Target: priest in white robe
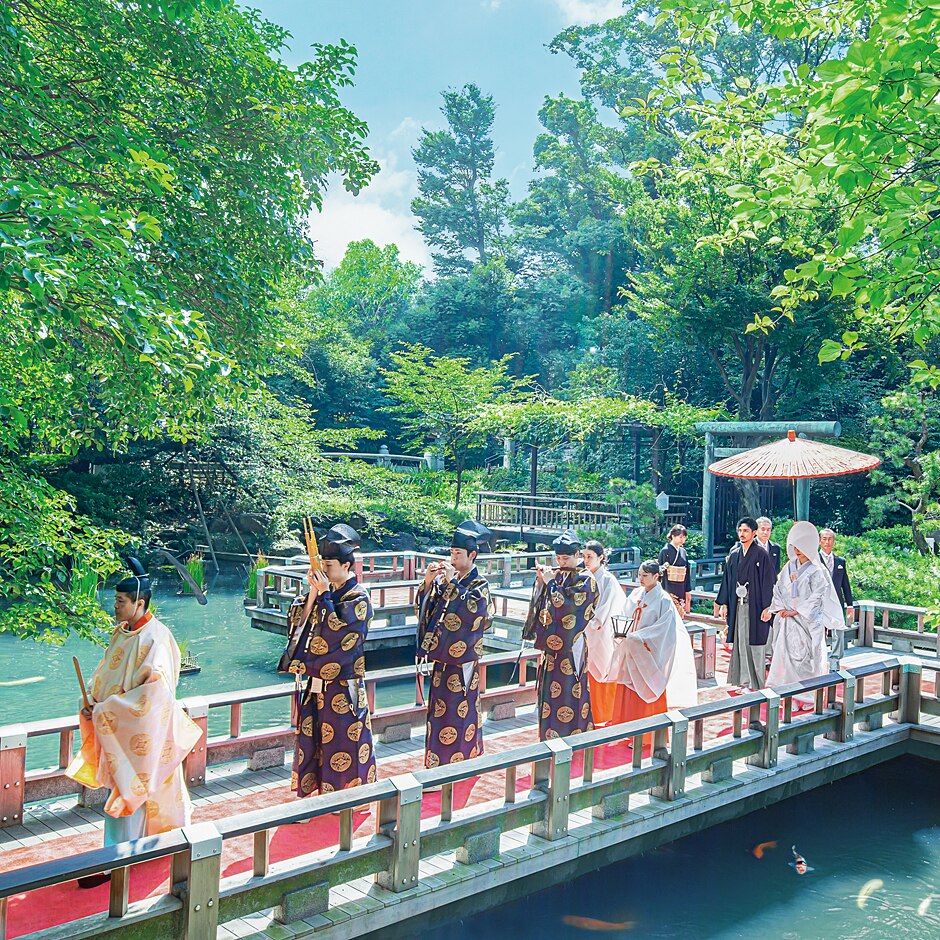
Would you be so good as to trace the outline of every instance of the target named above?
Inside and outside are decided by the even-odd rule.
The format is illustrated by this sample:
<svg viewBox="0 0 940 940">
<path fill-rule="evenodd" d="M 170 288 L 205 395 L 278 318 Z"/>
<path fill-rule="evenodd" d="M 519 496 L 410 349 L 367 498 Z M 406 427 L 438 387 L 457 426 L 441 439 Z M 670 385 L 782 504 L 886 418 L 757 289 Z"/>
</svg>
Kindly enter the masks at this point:
<svg viewBox="0 0 940 940">
<path fill-rule="evenodd" d="M 132 840 L 189 824 L 191 817 L 191 804 L 183 777 L 183 762 L 201 737 L 201 729 L 189 718 L 175 697 L 181 662 L 179 647 L 169 630 L 148 611 L 152 591 L 150 581 L 137 559 L 129 559 L 134 574 L 115 586 L 115 616 L 118 621 L 106 652 L 88 682 L 88 703 L 80 712 L 82 747 L 67 769 L 65 775 L 90 788 L 107 787 L 111 793 L 104 807 L 105 816 L 104 839 L 106 845 Z M 79 881 L 81 887 L 91 887 L 107 876 L 93 876 Z"/>
<path fill-rule="evenodd" d="M 772 687 L 820 676 L 828 673 L 826 633 L 844 624 L 844 615 L 830 577 L 818 557 L 819 534 L 815 526 L 807 521 L 794 523 L 787 540 L 788 561 L 778 576 L 769 610 L 775 617 L 768 685 Z M 794 696 L 799 710 L 813 707 L 814 695 Z"/>
</svg>

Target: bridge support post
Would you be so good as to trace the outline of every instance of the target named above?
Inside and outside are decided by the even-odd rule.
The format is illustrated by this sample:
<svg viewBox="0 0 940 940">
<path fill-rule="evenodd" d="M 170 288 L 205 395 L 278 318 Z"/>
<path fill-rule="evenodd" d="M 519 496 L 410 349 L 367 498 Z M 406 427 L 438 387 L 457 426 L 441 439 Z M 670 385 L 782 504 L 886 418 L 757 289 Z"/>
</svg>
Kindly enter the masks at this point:
<svg viewBox="0 0 940 940">
<path fill-rule="evenodd" d="M 857 644 L 866 647 L 873 647 L 875 638 L 875 612 L 874 607 L 863 602 L 860 609 L 858 617 L 858 633 Z"/>
<path fill-rule="evenodd" d="M 903 659 L 900 665 L 900 681 L 898 718 L 901 723 L 919 724 L 920 718 L 921 676 L 922 668 L 919 661 L 911 659 Z"/>
<path fill-rule="evenodd" d="M 759 754 L 747 756 L 746 763 L 751 765 L 767 769 L 775 767 L 778 762 L 779 736 L 779 718 L 780 698 L 778 694 L 765 688 L 759 692 L 765 698 L 766 718 L 762 730 L 763 737 Z"/>
<path fill-rule="evenodd" d="M 551 757 L 533 764 L 532 780 L 534 789 L 543 790 L 547 795 L 544 817 L 532 824 L 530 830 L 532 834 L 547 840 L 552 841 L 567 836 L 572 749 L 560 739 L 549 739 L 543 743 L 551 750 Z"/>
<path fill-rule="evenodd" d="M 381 887 L 394 892 L 399 892 L 415 886 L 418 880 L 420 853 L 420 822 L 423 788 L 413 774 L 407 773 L 391 778 L 390 782 L 396 789 L 396 795 L 379 803 L 377 828 L 392 838 L 391 860 L 388 871 L 376 873 L 376 881 Z"/>
<path fill-rule="evenodd" d="M 846 670 L 840 670 L 839 674 L 843 681 L 843 695 L 840 715 L 836 732 L 827 732 L 825 738 L 843 743 L 854 739 L 855 710 L 856 700 L 857 680 L 855 676 Z"/>
<path fill-rule="evenodd" d="M 188 859 L 189 867 L 183 909 L 183 925 L 182 937 L 186 940 L 215 940 L 218 926 L 218 903 L 221 865 L 222 837 L 212 823 L 207 822 L 184 827 L 182 831 L 190 846 Z"/>
<path fill-rule="evenodd" d="M 688 727 L 688 720 L 679 710 L 669 710 L 666 716 L 671 723 L 671 745 L 667 747 L 664 741 L 663 746 L 659 745 L 659 733 L 654 733 L 654 756 L 667 761 L 665 784 L 651 789 L 652 795 L 661 799 L 674 800 L 683 797 L 685 789 Z"/>
<path fill-rule="evenodd" d="M 187 787 L 204 785 L 206 776 L 207 751 L 208 700 L 202 697 L 186 699 L 184 706 L 191 720 L 201 728 L 201 734 L 200 739 L 187 757 L 185 763 L 185 776 Z"/>
<path fill-rule="evenodd" d="M 22 824 L 25 793 L 25 778 L 27 733 L 25 725 L 17 724 L 0 728 L 0 829 Z"/>
</svg>

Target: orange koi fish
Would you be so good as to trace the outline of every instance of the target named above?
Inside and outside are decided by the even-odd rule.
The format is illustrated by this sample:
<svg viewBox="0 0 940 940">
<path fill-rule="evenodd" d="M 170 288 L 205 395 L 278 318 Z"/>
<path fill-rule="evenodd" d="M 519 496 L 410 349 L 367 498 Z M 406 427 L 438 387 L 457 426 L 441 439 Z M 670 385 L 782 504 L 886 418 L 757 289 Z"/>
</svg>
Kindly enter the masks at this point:
<svg viewBox="0 0 940 940">
<path fill-rule="evenodd" d="M 584 917 L 567 915 L 562 918 L 564 924 L 586 930 L 610 932 L 631 930 L 634 926 L 634 922 L 627 922 L 615 923 Z"/>
<path fill-rule="evenodd" d="M 752 849 L 752 853 L 756 859 L 762 859 L 766 850 L 777 848 L 777 841 L 767 841 L 759 844 Z"/>
<path fill-rule="evenodd" d="M 794 857 L 794 860 L 788 864 L 795 869 L 798 875 L 802 875 L 815 870 L 812 866 L 809 866 L 804 857 L 797 853 L 795 846 L 790 847 Z"/>
</svg>

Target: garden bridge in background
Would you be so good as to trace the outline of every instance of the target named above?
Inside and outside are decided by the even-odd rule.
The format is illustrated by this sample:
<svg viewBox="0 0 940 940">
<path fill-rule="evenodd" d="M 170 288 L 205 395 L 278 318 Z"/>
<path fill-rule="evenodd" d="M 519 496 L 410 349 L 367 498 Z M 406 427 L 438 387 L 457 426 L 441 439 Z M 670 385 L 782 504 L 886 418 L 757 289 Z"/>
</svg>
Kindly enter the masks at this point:
<svg viewBox="0 0 940 940">
<path fill-rule="evenodd" d="M 524 542 L 532 548 L 539 543 L 548 544 L 565 529 L 578 528 L 604 531 L 613 527 L 622 527 L 635 531 L 635 518 L 631 506 L 608 499 L 601 493 L 549 492 L 535 494 L 519 491 L 479 491 L 477 498 L 477 519 L 493 531 L 497 539 Z M 696 520 L 698 507 L 696 498 L 669 495 L 665 521 L 667 527 L 679 521 L 685 525 Z"/>
</svg>

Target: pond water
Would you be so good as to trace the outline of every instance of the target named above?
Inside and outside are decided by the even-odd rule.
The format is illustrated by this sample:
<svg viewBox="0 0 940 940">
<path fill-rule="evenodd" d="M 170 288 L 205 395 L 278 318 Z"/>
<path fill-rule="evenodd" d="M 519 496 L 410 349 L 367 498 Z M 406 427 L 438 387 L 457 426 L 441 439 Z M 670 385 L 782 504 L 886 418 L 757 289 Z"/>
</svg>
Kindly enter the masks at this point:
<svg viewBox="0 0 940 940">
<path fill-rule="evenodd" d="M 156 615 L 170 627 L 178 641 L 197 655 L 202 672 L 181 677 L 178 689 L 179 698 L 252 688 L 293 681 L 274 672 L 285 643 L 284 637 L 251 628 L 243 606 L 243 579 L 222 576 L 212 585 L 207 606 L 200 606 L 193 597 L 179 597 L 169 590 L 155 589 Z M 91 642 L 71 637 L 63 646 L 49 646 L 0 634 L 0 725 L 76 715 L 80 697 L 71 657 L 77 656 L 87 680 L 104 652 Z M 242 729 L 257 730 L 285 725 L 289 715 L 287 699 L 251 703 L 243 706 Z M 54 765 L 58 757 L 58 735 L 30 739 L 27 755 L 29 770 Z M 376 691 L 376 706 L 381 708 L 413 702 L 414 680 L 378 684 Z M 367 667 L 375 670 L 403 664 L 411 658 L 408 650 L 368 652 Z M 228 734 L 228 709 L 211 709 L 209 736 Z M 101 599 L 110 605 L 111 594 Z"/>
<path fill-rule="evenodd" d="M 701 940 L 805 940 L 809 938 L 867 940 L 940 938 L 940 808 L 937 764 L 909 756 L 678 841 L 646 855 L 627 860 L 490 911 L 440 925 L 420 935 L 421 940 L 454 940 L 465 937 L 506 938 L 585 938 L 604 935 L 631 938 L 679 938 Z M 814 870 L 801 876 L 789 865 L 793 843 Z M 859 907 L 860 889 L 875 878 L 882 882 Z M 755 845 L 775 841 L 759 860 L 751 853 Z M 566 923 L 565 918 L 587 918 L 599 923 Z"/>
</svg>

